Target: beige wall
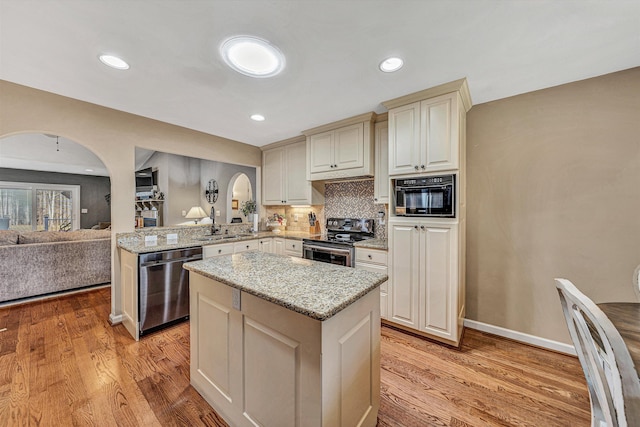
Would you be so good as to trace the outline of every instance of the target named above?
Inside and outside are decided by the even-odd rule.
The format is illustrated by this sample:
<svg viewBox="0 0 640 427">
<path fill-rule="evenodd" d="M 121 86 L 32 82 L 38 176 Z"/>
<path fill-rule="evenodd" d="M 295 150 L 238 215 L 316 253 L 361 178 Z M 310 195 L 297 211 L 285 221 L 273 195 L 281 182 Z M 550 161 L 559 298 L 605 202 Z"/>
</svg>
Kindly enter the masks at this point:
<svg viewBox="0 0 640 427">
<path fill-rule="evenodd" d="M 0 137 L 23 132 L 39 132 L 63 136 L 92 150 L 103 162 L 109 171 L 111 180 L 111 219 L 114 232 L 128 232 L 134 229 L 133 202 L 135 191 L 134 170 L 134 146 L 198 158 L 251 166 L 261 166 L 261 150 L 256 147 L 111 109 L 33 89 L 0 80 Z M 121 313 L 120 302 L 119 261 L 113 240 L 113 257 L 112 316 L 116 318 Z"/>
<path fill-rule="evenodd" d="M 467 295 L 467 318 L 558 341 L 570 342 L 553 282 L 554 277 L 566 277 L 596 302 L 615 301 L 636 301 L 632 286 L 633 271 L 640 262 L 640 67 L 621 72 L 474 106 L 468 114 L 467 143 L 468 172 Z"/>
</svg>

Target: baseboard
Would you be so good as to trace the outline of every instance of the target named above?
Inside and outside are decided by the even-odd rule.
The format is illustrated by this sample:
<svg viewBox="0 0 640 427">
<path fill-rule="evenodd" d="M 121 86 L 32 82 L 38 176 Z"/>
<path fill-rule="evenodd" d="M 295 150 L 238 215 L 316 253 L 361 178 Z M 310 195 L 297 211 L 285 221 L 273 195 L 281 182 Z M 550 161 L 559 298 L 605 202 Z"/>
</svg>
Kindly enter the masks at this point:
<svg viewBox="0 0 640 427">
<path fill-rule="evenodd" d="M 544 348 L 558 352 L 576 356 L 577 355 L 574 346 L 567 344 L 532 335 L 496 326 L 472 320 L 466 319 L 464 321 L 464 326 L 469 328 L 474 329 L 528 344 L 539 347 Z"/>
<path fill-rule="evenodd" d="M 112 326 L 122 323 L 122 314 L 116 315 L 115 316 L 112 312 L 109 316 L 109 321 Z"/>
</svg>

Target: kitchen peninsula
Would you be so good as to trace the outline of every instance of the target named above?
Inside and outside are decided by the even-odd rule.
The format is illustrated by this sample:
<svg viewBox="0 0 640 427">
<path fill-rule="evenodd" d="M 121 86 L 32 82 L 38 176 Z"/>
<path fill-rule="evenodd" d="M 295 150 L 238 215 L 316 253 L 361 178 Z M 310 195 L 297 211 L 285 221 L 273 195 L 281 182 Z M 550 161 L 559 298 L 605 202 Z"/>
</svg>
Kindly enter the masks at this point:
<svg viewBox="0 0 640 427">
<path fill-rule="evenodd" d="M 187 263 L 184 268 L 190 271 L 191 383 L 228 423 L 235 426 L 375 426 L 379 407 L 380 377 L 380 295 L 378 288 L 388 277 L 382 274 L 291 257 L 253 251 Z"/>
</svg>

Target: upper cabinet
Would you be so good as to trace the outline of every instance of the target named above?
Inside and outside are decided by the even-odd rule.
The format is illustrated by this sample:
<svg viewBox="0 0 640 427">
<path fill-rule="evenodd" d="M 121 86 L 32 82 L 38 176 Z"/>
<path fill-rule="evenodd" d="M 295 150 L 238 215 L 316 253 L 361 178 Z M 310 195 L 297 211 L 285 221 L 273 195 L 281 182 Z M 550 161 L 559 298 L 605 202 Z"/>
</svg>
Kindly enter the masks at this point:
<svg viewBox="0 0 640 427">
<path fill-rule="evenodd" d="M 389 109 L 389 175 L 411 174 L 459 169 L 461 160 L 461 127 L 465 124 L 459 119 L 472 107 L 466 79 L 453 82 L 382 103 Z"/>
<path fill-rule="evenodd" d="M 375 124 L 375 166 L 374 189 L 374 203 L 379 204 L 389 204 L 389 185 L 388 136 L 388 121 L 382 121 Z"/>
<path fill-rule="evenodd" d="M 263 151 L 263 167 L 262 171 L 263 177 L 262 205 L 319 204 L 324 203 L 323 189 L 307 180 L 306 161 L 306 144 L 304 136 L 271 145 Z"/>
<path fill-rule="evenodd" d="M 375 117 L 374 113 L 365 114 L 305 131 L 307 152 L 307 179 L 312 181 L 373 175 L 374 168 L 373 161 L 374 150 L 373 148 L 374 136 L 373 121 Z"/>
</svg>

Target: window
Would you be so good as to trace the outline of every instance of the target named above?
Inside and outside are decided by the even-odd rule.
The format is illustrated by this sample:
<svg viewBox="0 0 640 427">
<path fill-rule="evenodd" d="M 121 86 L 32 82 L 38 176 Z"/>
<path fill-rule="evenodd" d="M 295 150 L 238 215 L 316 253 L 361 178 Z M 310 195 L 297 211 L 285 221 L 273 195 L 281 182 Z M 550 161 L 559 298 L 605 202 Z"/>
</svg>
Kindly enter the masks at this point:
<svg viewBox="0 0 640 427">
<path fill-rule="evenodd" d="M 79 228 L 80 200 L 80 186 L 74 185 L 58 185 L 35 183 L 0 182 L 0 218 L 8 219 L 9 229 L 20 231 L 42 230 L 57 231 L 67 231 Z"/>
</svg>

